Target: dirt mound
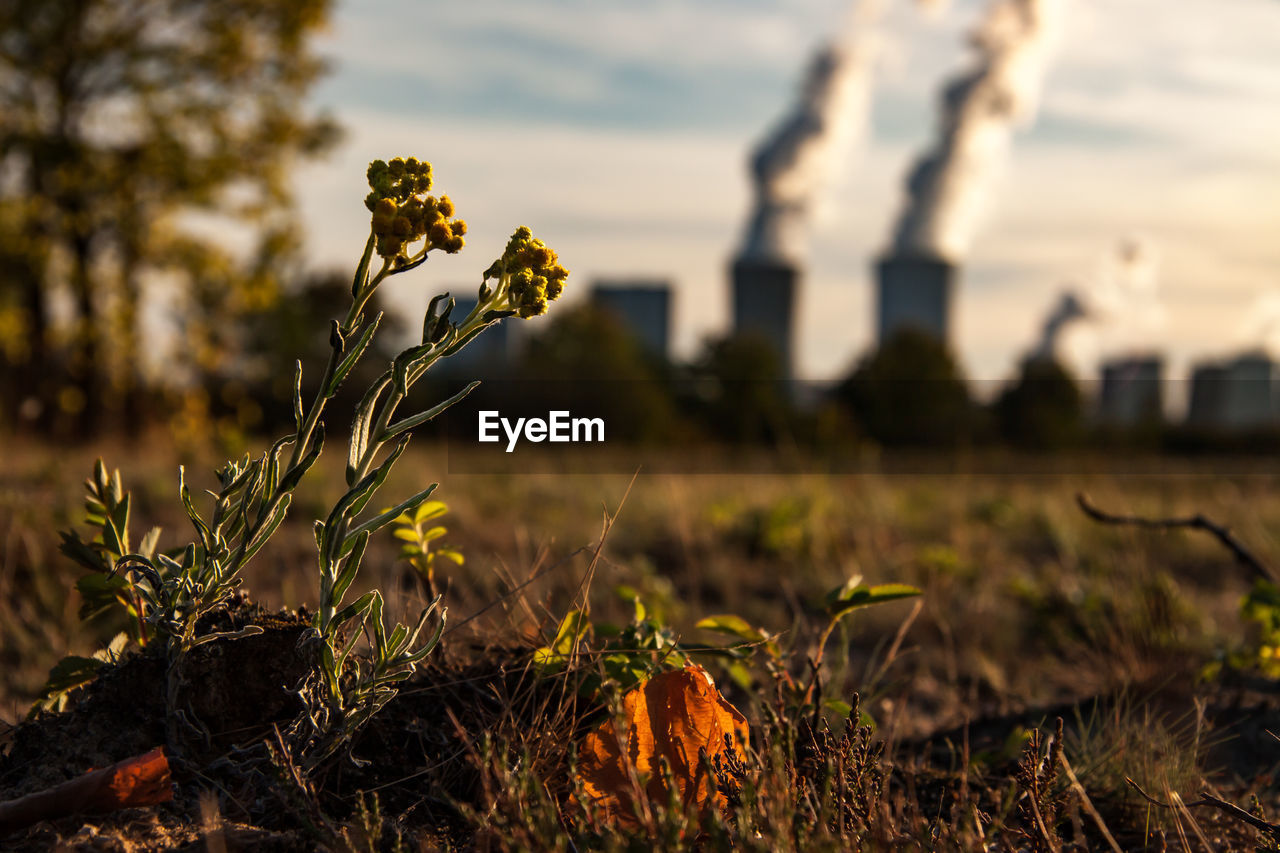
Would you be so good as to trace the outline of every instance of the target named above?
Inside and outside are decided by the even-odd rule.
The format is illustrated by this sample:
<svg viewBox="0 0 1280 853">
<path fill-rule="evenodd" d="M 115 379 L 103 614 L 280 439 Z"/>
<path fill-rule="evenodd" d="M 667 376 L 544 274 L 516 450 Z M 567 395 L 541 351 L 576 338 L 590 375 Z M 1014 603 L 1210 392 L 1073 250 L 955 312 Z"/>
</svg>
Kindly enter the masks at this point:
<svg viewBox="0 0 1280 853">
<path fill-rule="evenodd" d="M 424 843 L 465 842 L 467 822 L 459 810 L 480 795 L 477 746 L 491 733 L 519 728 L 520 714 L 527 720 L 565 703 L 564 689 L 553 681 L 533 683 L 523 649 L 490 650 L 474 662 L 449 664 L 438 654 L 356 737 L 349 750 L 305 777 L 291 761 L 287 730 L 306 708 L 298 691 L 316 670 L 319 641 L 303 614 L 269 614 L 241 600 L 201 626 L 202 632 L 225 632 L 257 624 L 263 632 L 235 639 L 217 639 L 196 647 L 174 674 L 158 647 L 130 654 L 73 695 L 64 713 L 43 713 L 11 730 L 0 763 L 0 800 L 11 800 L 164 745 L 172 766 L 176 798 L 164 806 L 47 822 L 4 839 L 5 849 L 44 850 L 63 845 L 86 850 L 147 850 L 204 849 L 207 835 L 219 833 L 230 849 L 298 851 L 330 846 L 353 822 L 369 833 L 369 820 Z M 361 813 L 361 792 L 377 791 L 379 817 Z M 166 718 L 167 696 L 176 678 L 179 718 Z"/>
</svg>

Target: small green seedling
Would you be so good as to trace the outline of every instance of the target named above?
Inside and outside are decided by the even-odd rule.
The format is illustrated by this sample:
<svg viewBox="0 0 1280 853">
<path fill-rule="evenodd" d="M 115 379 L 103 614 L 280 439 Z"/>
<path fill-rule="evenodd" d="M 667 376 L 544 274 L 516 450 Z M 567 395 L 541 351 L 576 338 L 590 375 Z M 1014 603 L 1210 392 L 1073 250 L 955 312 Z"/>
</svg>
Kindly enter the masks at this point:
<svg viewBox="0 0 1280 853">
<path fill-rule="evenodd" d="M 423 584 L 429 598 L 435 598 L 438 593 L 435 578 L 435 568 L 438 559 L 450 560 L 455 566 L 462 566 L 466 560 L 458 550 L 443 543 L 432 546 L 433 543 L 447 535 L 447 529 L 442 525 L 430 523 L 449 512 L 444 501 L 432 500 L 424 503 L 412 512 L 403 513 L 395 519 L 393 535 L 404 542 L 399 555 L 407 561 Z"/>
</svg>

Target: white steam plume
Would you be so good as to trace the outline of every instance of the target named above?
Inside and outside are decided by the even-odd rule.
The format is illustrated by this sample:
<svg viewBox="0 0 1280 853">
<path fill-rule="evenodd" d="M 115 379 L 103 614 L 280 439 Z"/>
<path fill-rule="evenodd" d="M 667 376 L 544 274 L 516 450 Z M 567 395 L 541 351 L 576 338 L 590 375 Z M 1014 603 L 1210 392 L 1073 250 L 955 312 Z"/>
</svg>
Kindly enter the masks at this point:
<svg viewBox="0 0 1280 853">
<path fill-rule="evenodd" d="M 1138 236 L 1131 236 L 1119 242 L 1115 248 L 1104 256 L 1091 285 L 1077 293 L 1087 314 L 1087 322 L 1080 323 L 1064 335 L 1060 334 L 1059 348 L 1082 375 L 1092 374 L 1104 359 L 1159 350 L 1164 339 L 1167 316 L 1159 286 L 1159 252 L 1150 241 Z"/>
<path fill-rule="evenodd" d="M 1005 159 L 1014 124 L 1030 121 L 1035 112 L 1047 55 L 1056 27 L 1062 0 L 992 0 L 985 18 L 971 38 L 979 54 L 976 68 L 952 81 L 944 90 L 941 138 L 935 147 L 917 162 L 907 180 L 909 200 L 893 235 L 895 252 L 958 260 L 966 254 L 990 177 Z"/>
<path fill-rule="evenodd" d="M 1237 347 L 1244 350 L 1262 350 L 1274 358 L 1280 355 L 1280 290 L 1272 289 L 1261 292 L 1252 302 L 1245 321 L 1240 324 L 1236 335 Z"/>
<path fill-rule="evenodd" d="M 1076 321 L 1091 317 L 1090 312 L 1081 298 L 1074 290 L 1067 290 L 1061 294 L 1057 303 L 1044 322 L 1040 340 L 1029 356 L 1032 361 L 1055 361 L 1059 358 L 1057 352 L 1059 339 L 1066 327 Z"/>
<path fill-rule="evenodd" d="M 883 0 L 862 0 L 851 14 L 845 37 L 819 51 L 809 68 L 795 109 L 753 151 L 751 162 L 755 200 L 740 254 L 740 258 L 795 261 L 804 254 L 803 237 L 818 189 L 829 180 L 841 156 L 852 148 L 866 124 L 871 98 L 871 76 L 879 45 L 878 23 L 882 13 Z"/>
</svg>

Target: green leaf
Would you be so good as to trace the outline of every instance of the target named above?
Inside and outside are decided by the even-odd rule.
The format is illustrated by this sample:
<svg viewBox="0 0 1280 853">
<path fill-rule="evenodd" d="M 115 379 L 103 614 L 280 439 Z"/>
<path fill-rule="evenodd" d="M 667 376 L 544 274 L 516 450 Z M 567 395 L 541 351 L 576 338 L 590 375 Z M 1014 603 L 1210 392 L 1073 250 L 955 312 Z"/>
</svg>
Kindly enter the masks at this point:
<svg viewBox="0 0 1280 853">
<path fill-rule="evenodd" d="M 122 500 L 116 505 L 111 514 L 111 527 L 117 538 L 119 549 L 112 549 L 118 556 L 129 552 L 128 533 L 128 526 L 130 507 L 130 498 L 129 494 L 124 494 Z"/>
<path fill-rule="evenodd" d="M 337 391 L 369 345 L 384 314 L 380 312 L 366 329 L 350 352 L 346 355 L 336 368 L 325 392 L 325 397 L 332 397 Z"/>
<path fill-rule="evenodd" d="M 421 346 L 411 347 L 403 351 L 394 358 L 392 372 L 395 391 L 402 397 L 406 395 L 411 382 L 408 375 L 411 368 L 418 360 L 429 354 L 434 347 L 431 343 Z"/>
<path fill-rule="evenodd" d="M 454 549 L 446 547 L 441 547 L 436 550 L 436 555 L 453 561 L 456 565 L 460 566 L 465 564 L 465 559 L 462 553 Z"/>
<path fill-rule="evenodd" d="M 737 637 L 747 642 L 762 642 L 768 639 L 768 635 L 759 629 L 751 626 L 745 619 L 734 614 L 723 614 L 706 617 L 696 623 L 695 627 Z"/>
<path fill-rule="evenodd" d="M 590 624 L 583 611 L 574 609 L 568 612 L 562 620 L 558 628 L 556 636 L 550 647 L 558 654 L 563 655 L 569 655 L 585 636 L 590 629 Z"/>
<path fill-rule="evenodd" d="M 373 601 L 375 592 L 368 592 L 351 604 L 346 606 L 334 616 L 329 629 L 331 634 L 339 627 L 357 615 L 362 616 L 367 613 Z"/>
<path fill-rule="evenodd" d="M 369 539 L 369 533 L 364 533 L 357 537 L 353 543 L 351 551 L 342 570 L 334 584 L 333 589 L 330 594 L 330 603 L 335 609 L 341 605 L 344 595 L 356 577 Z"/>
<path fill-rule="evenodd" d="M 31 710 L 29 716 L 34 716 L 39 710 L 53 708 L 60 709 L 64 706 L 66 693 L 92 682 L 106 665 L 102 660 L 72 655 L 65 657 L 52 667 L 41 691 L 41 699 Z"/>
<path fill-rule="evenodd" d="M 423 346 L 430 342 L 431 333 L 436 317 L 436 308 L 439 302 L 449 297 L 448 292 L 432 297 L 424 314 L 421 340 L 420 342 Z"/>
<path fill-rule="evenodd" d="M 130 586 L 129 581 L 123 576 L 95 572 L 81 577 L 77 580 L 75 585 L 82 598 L 82 603 L 79 613 L 80 619 L 88 619 L 118 603 L 118 594 Z"/>
<path fill-rule="evenodd" d="M 823 701 L 823 706 L 828 710 L 833 712 L 843 718 L 847 718 L 852 711 L 852 707 L 850 703 L 839 699 L 832 698 L 828 698 Z"/>
<path fill-rule="evenodd" d="M 302 398 L 302 362 L 299 358 L 296 363 L 293 387 L 293 410 L 295 421 L 295 436 L 300 434 L 303 428 L 305 420 L 304 410 L 304 406 Z"/>
<path fill-rule="evenodd" d="M 298 464 L 286 472 L 278 487 L 279 492 L 290 492 L 297 486 L 301 479 L 314 464 L 317 460 L 322 451 L 325 437 L 324 423 L 317 423 L 311 438 L 311 448 Z"/>
<path fill-rule="evenodd" d="M 390 372 L 383 374 L 368 390 L 357 408 L 352 425 L 346 474 L 346 479 L 348 486 L 354 485 L 359 464 L 367 450 L 378 401 L 390 380 Z"/>
<path fill-rule="evenodd" d="M 412 543 L 418 543 L 419 539 L 417 531 L 411 528 L 398 528 L 394 530 L 392 535 L 396 538 Z M 398 522 L 400 519 L 396 519 Z"/>
<path fill-rule="evenodd" d="M 402 650 L 402 645 L 408 636 L 408 628 L 401 623 L 397 623 L 386 642 L 386 657 L 393 662 Z"/>
<path fill-rule="evenodd" d="M 415 512 L 412 517 L 414 523 L 419 524 L 447 513 L 448 509 L 446 502 L 435 500 L 431 500 L 420 505 Z"/>
<path fill-rule="evenodd" d="M 383 607 L 383 599 L 379 591 L 375 590 L 372 592 L 373 598 L 369 611 L 369 618 L 373 625 L 375 644 L 375 659 L 380 661 L 386 659 L 386 639 L 382 613 Z"/>
<path fill-rule="evenodd" d="M 338 553 L 346 545 L 331 539 L 332 534 L 338 530 L 340 521 L 352 517 L 351 509 L 354 504 L 367 496 L 375 484 L 377 471 L 368 474 L 346 492 L 333 507 L 323 525 L 320 537 L 320 555 L 325 561 L 334 562 Z M 354 539 L 354 533 L 346 538 Z"/>
<path fill-rule="evenodd" d="M 257 552 L 263 547 L 283 521 L 291 504 L 292 494 L 285 493 L 265 523 L 258 530 L 246 548 L 237 568 L 248 563 Z"/>
<path fill-rule="evenodd" d="M 354 517 L 364 509 L 368 502 L 385 481 L 394 465 L 406 448 L 411 436 L 405 436 L 393 449 L 387 457 L 376 469 L 373 482 L 367 493 L 361 498 L 352 504 L 349 516 Z"/>
<path fill-rule="evenodd" d="M 395 520 L 398 516 L 407 511 L 413 509 L 429 497 L 432 492 L 437 488 L 439 484 L 431 484 L 428 488 L 393 508 L 384 512 L 360 525 L 351 532 L 348 539 L 366 531 L 373 533 Z"/>
<path fill-rule="evenodd" d="M 351 292 L 353 299 L 358 299 L 368 282 L 370 264 L 376 244 L 376 237 L 371 233 L 367 241 L 360 261 L 354 275 Z"/>
<path fill-rule="evenodd" d="M 473 381 L 459 392 L 443 402 L 424 412 L 403 419 L 389 426 L 380 439 L 384 441 L 431 420 L 464 398 L 479 385 L 480 381 Z"/>
<path fill-rule="evenodd" d="M 213 550 L 213 545 L 209 528 L 201 518 L 194 506 L 190 490 L 185 483 L 185 473 L 184 466 L 180 466 L 179 470 L 180 482 L 180 497 L 188 515 L 199 536 L 201 544 L 207 553 Z"/>
<path fill-rule="evenodd" d="M 85 543 L 76 531 L 60 531 L 61 543 L 59 547 L 59 551 L 85 568 L 95 572 L 109 572 L 112 568 L 106 559 L 88 543 Z"/>
<path fill-rule="evenodd" d="M 155 556 L 159 538 L 161 534 L 161 528 L 157 526 L 151 528 L 143 537 L 136 552 L 149 559 Z"/>
<path fill-rule="evenodd" d="M 829 592 L 826 600 L 828 612 L 837 617 L 841 616 L 853 610 L 920 595 L 922 590 L 906 584 L 893 583 L 868 586 L 859 583 L 851 588 L 846 584 Z"/>
<path fill-rule="evenodd" d="M 445 527 L 441 526 L 436 526 L 426 531 L 422 534 L 421 541 L 424 543 L 428 543 L 446 535 L 447 531 Z"/>
<path fill-rule="evenodd" d="M 440 612 L 434 633 L 415 651 L 411 652 L 402 659 L 405 663 L 413 664 L 423 659 L 437 647 L 442 637 L 447 621 L 447 608 Z M 420 615 L 419 619 L 408 640 L 407 647 L 411 648 L 417 641 L 422 628 L 430 615 L 441 601 L 442 596 L 437 596 Z"/>
</svg>

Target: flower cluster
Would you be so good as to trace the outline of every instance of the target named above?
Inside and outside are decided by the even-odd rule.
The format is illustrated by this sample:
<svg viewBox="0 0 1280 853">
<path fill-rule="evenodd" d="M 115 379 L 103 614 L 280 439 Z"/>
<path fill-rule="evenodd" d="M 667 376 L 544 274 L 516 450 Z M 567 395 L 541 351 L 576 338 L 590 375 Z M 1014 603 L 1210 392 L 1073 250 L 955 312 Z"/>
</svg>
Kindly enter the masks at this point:
<svg viewBox="0 0 1280 853">
<path fill-rule="evenodd" d="M 370 164 L 367 175 L 371 191 L 365 199 L 366 207 L 372 212 L 372 225 L 378 256 L 393 260 L 398 267 L 409 262 L 405 246 L 426 237 L 422 254 L 437 247 L 452 255 L 464 246 L 465 220 L 453 219 L 454 207 L 448 196 L 435 197 L 427 194 L 432 184 L 431 164 L 411 157 L 407 159 L 395 158 L 388 162 L 377 160 Z"/>
<path fill-rule="evenodd" d="M 485 284 L 482 288 L 482 299 L 488 287 L 488 280 L 496 277 L 499 281 L 499 288 L 505 286 L 507 303 L 524 319 L 545 313 L 549 303 L 561 294 L 568 271 L 558 263 L 557 255 L 540 240 L 533 238 L 530 228 L 522 226 L 514 232 L 501 258 L 494 262 L 485 273 Z"/>
</svg>

